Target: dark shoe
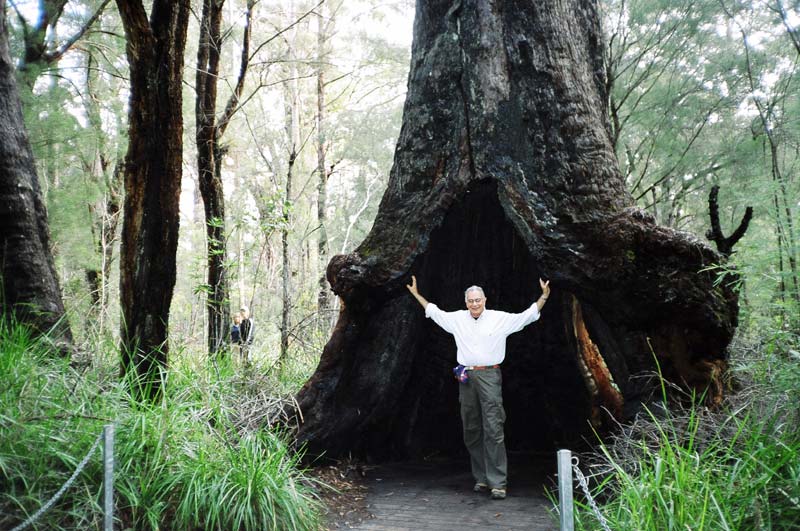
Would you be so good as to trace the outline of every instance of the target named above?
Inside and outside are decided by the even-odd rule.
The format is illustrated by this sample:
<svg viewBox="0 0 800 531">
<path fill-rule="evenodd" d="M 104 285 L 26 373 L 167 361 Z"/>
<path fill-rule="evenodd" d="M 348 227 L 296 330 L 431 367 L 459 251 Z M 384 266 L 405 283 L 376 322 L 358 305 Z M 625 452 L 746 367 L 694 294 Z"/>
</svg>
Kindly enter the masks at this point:
<svg viewBox="0 0 800 531">
<path fill-rule="evenodd" d="M 501 500 L 506 498 L 506 489 L 496 488 L 492 488 L 491 491 L 491 499 L 496 500 Z"/>
<path fill-rule="evenodd" d="M 476 482 L 473 488 L 473 491 L 477 493 L 487 492 L 489 489 L 488 485 L 480 482 Z"/>
</svg>

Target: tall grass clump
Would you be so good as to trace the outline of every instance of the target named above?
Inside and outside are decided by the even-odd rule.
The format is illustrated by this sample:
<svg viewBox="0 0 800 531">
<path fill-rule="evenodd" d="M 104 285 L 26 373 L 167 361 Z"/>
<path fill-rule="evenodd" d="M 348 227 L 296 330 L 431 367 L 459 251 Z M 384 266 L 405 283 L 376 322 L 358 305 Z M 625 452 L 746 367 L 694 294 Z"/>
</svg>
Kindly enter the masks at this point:
<svg viewBox="0 0 800 531">
<path fill-rule="evenodd" d="M 240 379 L 229 360 L 219 360 L 211 371 L 192 365 L 190 358 L 185 357 L 171 370 L 165 398 L 161 404 L 133 404 L 121 431 L 128 433 L 119 450 L 132 459 L 123 459 L 130 467 L 122 472 L 118 489 L 127 502 L 126 510 L 134 527 L 147 529 L 248 530 L 296 530 L 319 529 L 321 506 L 314 494 L 313 483 L 303 475 L 298 463 L 299 456 L 291 451 L 290 442 L 273 431 L 258 428 L 280 414 L 281 401 L 265 393 L 264 388 L 255 393 L 249 377 Z"/>
<path fill-rule="evenodd" d="M 738 391 L 731 395 L 722 410 L 710 411 L 695 400 L 687 406 L 658 404 L 646 409 L 637 419 L 601 445 L 595 455 L 584 456 L 593 480 L 593 495 L 600 501 L 601 511 L 612 529 L 619 531 L 707 530 L 711 531 L 792 530 L 800 528 L 800 429 L 798 422 L 797 400 L 800 389 L 800 360 L 793 357 L 791 348 L 775 348 L 774 342 L 767 342 L 756 347 L 737 346 L 732 359 L 732 370 L 738 384 Z M 586 503 L 577 503 L 576 529 L 591 530 L 600 529 L 599 521 Z"/>
<path fill-rule="evenodd" d="M 226 359 L 209 365 L 188 353 L 172 352 L 173 365 L 164 376 L 165 392 L 158 403 L 137 401 L 118 379 L 116 353 L 97 353 L 93 362 L 78 370 L 50 351 L 46 341 L 34 340 L 25 327 L 0 322 L 0 529 L 10 529 L 34 512 L 59 489 L 91 446 L 105 423 L 115 423 L 115 512 L 119 527 L 146 530 L 307 530 L 320 528 L 321 507 L 314 490 L 317 485 L 304 475 L 288 438 L 269 427 L 281 419 L 284 400 L 269 394 L 269 381 L 256 382 Z M 102 463 L 99 451 L 63 498 L 39 520 L 34 529 L 101 529 Z"/>
<path fill-rule="evenodd" d="M 52 351 L 51 343 L 46 338 L 34 339 L 30 329 L 0 315 L 0 529 L 12 528 L 33 513 L 60 488 L 69 477 L 95 441 L 104 424 L 112 418 L 97 399 L 96 384 L 83 385 L 81 372 L 71 367 L 68 361 Z M 102 517 L 97 504 L 102 486 L 94 477 L 102 477 L 99 457 L 95 456 L 73 486 L 40 522 L 39 529 L 54 528 L 90 529 L 99 527 Z"/>
</svg>

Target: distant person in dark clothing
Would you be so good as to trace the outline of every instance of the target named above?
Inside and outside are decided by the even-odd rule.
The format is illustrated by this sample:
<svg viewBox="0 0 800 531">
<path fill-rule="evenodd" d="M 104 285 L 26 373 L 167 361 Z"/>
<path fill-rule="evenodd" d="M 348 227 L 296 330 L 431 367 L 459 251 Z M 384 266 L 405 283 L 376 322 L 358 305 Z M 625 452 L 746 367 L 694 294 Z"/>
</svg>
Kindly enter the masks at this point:
<svg viewBox="0 0 800 531">
<path fill-rule="evenodd" d="M 247 306 L 243 306 L 240 308 L 241 322 L 240 326 L 241 340 L 241 351 L 243 362 L 248 364 L 249 360 L 249 351 L 254 339 L 254 323 Z"/>
<path fill-rule="evenodd" d="M 236 312 L 233 316 L 233 324 L 231 328 L 231 334 L 230 341 L 232 345 L 235 345 L 235 348 L 241 350 L 242 339 L 241 330 L 241 324 L 242 318 L 240 312 Z"/>
</svg>

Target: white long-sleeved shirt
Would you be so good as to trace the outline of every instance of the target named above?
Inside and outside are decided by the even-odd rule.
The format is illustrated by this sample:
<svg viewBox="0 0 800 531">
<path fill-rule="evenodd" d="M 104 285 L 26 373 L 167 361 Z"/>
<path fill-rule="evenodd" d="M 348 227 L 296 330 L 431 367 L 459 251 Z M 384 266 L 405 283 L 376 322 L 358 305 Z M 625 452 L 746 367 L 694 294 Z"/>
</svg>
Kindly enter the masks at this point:
<svg viewBox="0 0 800 531">
<path fill-rule="evenodd" d="M 473 318 L 468 310 L 445 312 L 429 301 L 425 309 L 425 315 L 454 336 L 457 348 L 457 360 L 459 364 L 467 366 L 482 366 L 498 364 L 504 362 L 506 347 L 506 337 L 522 329 L 539 318 L 540 312 L 535 302 L 525 311 L 517 314 L 485 309 L 478 319 Z"/>
</svg>

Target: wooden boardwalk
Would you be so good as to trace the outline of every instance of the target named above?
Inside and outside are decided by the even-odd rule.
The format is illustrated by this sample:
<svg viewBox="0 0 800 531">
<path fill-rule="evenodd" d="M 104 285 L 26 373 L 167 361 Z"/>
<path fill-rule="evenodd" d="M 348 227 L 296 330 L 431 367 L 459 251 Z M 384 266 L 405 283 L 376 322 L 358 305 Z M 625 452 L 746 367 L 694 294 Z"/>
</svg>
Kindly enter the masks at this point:
<svg viewBox="0 0 800 531">
<path fill-rule="evenodd" d="M 553 486 L 555 473 L 555 455 L 551 463 L 533 462 L 529 459 L 514 465 L 514 458 L 508 467 L 510 471 L 508 497 L 504 500 L 491 500 L 488 493 L 472 493 L 473 481 L 466 461 L 386 464 L 369 471 L 365 480 L 368 489 L 366 501 L 369 517 L 359 523 L 346 526 L 352 529 L 375 531 L 439 531 L 504 530 L 549 531 L 558 529 L 557 517 L 544 493 L 544 485 Z"/>
</svg>

